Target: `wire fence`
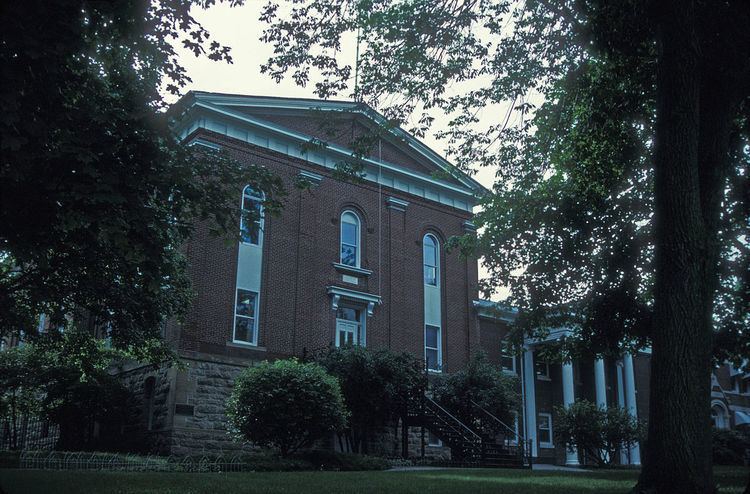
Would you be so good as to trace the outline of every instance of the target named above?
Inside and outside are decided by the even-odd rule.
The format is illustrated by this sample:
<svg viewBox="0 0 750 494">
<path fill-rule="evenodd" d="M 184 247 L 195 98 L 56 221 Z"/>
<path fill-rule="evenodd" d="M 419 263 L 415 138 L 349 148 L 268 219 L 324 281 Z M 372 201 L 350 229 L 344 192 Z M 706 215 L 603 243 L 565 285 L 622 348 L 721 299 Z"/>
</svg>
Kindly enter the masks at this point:
<svg viewBox="0 0 750 494">
<path fill-rule="evenodd" d="M 227 456 L 221 455 L 211 456 L 207 455 L 193 456 L 163 456 L 153 455 L 143 456 L 131 454 L 108 453 L 41 451 L 22 451 L 19 460 L 19 467 L 23 469 L 66 470 L 98 470 L 144 472 L 149 471 L 172 472 L 238 472 L 254 470 L 256 465 L 247 462 L 239 455 Z"/>
</svg>

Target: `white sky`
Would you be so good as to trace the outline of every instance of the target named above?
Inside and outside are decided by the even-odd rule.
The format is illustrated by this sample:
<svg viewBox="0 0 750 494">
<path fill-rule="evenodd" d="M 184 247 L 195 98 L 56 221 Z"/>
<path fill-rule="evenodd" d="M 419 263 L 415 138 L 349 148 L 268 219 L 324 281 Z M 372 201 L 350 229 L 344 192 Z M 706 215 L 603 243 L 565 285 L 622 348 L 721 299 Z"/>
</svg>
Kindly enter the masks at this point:
<svg viewBox="0 0 750 494">
<path fill-rule="evenodd" d="M 273 53 L 272 46 L 263 43 L 259 40 L 265 25 L 258 20 L 262 8 L 267 0 L 247 0 L 245 5 L 232 8 L 225 4 L 216 5 L 207 10 L 194 10 L 193 15 L 211 34 L 212 38 L 222 44 L 230 46 L 234 64 L 212 61 L 204 57 L 197 58 L 189 51 L 179 47 L 180 60 L 193 82 L 185 90 L 194 90 L 229 93 L 287 97 L 298 97 L 317 98 L 313 91 L 314 84 L 303 87 L 298 86 L 292 81 L 287 79 L 277 83 L 266 75 L 260 73 L 260 67 Z M 489 189 L 492 185 L 494 180 L 494 170 L 482 169 L 474 177 Z M 354 67 L 355 55 L 355 43 L 344 44 L 339 60 L 351 60 L 350 64 Z M 422 140 L 437 152 L 444 156 L 444 145 L 429 133 Z M 504 108 L 492 108 L 486 118 L 496 122 L 506 113 Z M 501 299 L 507 297 L 507 290 L 502 289 L 494 298 Z M 432 131 L 440 130 L 441 119 L 437 118 Z M 480 265 L 480 277 L 487 274 Z M 345 99 L 342 95 L 336 99 Z"/>
</svg>

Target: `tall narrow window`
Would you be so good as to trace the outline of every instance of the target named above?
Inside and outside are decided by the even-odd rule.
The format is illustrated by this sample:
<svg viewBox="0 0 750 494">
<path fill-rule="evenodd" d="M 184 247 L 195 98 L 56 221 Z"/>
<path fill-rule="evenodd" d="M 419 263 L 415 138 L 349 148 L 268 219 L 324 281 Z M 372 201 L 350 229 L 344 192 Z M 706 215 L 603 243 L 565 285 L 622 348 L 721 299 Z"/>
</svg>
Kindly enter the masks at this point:
<svg viewBox="0 0 750 494">
<path fill-rule="evenodd" d="M 340 263 L 346 265 L 356 267 L 360 267 L 361 258 L 360 237 L 360 221 L 358 216 L 351 211 L 344 211 L 341 216 L 340 247 Z"/>
<path fill-rule="evenodd" d="M 422 240 L 423 253 L 424 305 L 424 340 L 426 365 L 429 371 L 436 372 L 442 372 L 442 340 L 441 335 L 442 325 L 442 304 L 439 277 L 439 244 L 437 238 L 431 234 L 425 234 Z"/>
<path fill-rule="evenodd" d="M 249 185 L 244 188 L 242 202 L 242 214 L 240 226 L 241 238 L 243 243 L 254 245 L 260 245 L 261 243 L 263 216 L 263 211 L 262 206 L 263 196 Z"/>
<path fill-rule="evenodd" d="M 428 233 L 423 240 L 423 253 L 424 275 L 424 282 L 426 285 L 437 286 L 439 273 L 439 266 L 438 243 L 436 238 Z"/>
<path fill-rule="evenodd" d="M 243 289 L 237 289 L 236 300 L 235 318 L 234 341 L 244 343 L 257 344 L 257 327 L 256 323 L 257 303 L 257 293 Z"/>
</svg>

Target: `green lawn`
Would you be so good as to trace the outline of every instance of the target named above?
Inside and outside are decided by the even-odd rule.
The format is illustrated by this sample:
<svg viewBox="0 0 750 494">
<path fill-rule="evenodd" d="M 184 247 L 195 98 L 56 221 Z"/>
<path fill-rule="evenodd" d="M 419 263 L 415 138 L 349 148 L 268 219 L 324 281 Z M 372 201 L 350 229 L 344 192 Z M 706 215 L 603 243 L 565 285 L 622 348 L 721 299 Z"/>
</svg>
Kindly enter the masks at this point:
<svg viewBox="0 0 750 494">
<path fill-rule="evenodd" d="M 317 472 L 202 474 L 178 473 L 137 473 L 13 470 L 0 470 L 0 491 L 7 494 L 126 493 L 222 494 L 253 493 L 319 493 L 323 494 L 354 493 L 380 493 L 449 494 L 518 493 L 522 494 L 593 493 L 609 494 L 627 493 L 634 483 L 637 471 L 602 471 L 586 473 L 549 472 L 510 470 L 441 470 L 398 472 Z M 717 467 L 716 474 L 722 493 L 740 494 L 747 478 L 747 469 L 738 467 Z"/>
</svg>

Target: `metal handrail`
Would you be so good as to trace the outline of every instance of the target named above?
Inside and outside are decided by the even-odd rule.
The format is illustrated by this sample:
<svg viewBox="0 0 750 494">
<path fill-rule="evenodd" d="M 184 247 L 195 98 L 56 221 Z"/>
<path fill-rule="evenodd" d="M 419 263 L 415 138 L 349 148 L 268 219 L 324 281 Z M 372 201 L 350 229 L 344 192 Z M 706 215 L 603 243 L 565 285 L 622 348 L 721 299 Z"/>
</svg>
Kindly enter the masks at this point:
<svg viewBox="0 0 750 494">
<path fill-rule="evenodd" d="M 456 423 L 457 423 L 464 429 L 472 436 L 477 440 L 481 441 L 481 437 L 472 430 L 462 422 L 451 414 L 437 403 L 437 402 L 426 396 L 424 398 L 426 402 L 428 402 L 438 408 L 441 412 L 445 414 L 449 417 Z"/>
<path fill-rule="evenodd" d="M 525 442 L 525 438 L 518 433 L 512 428 L 503 422 L 498 418 L 478 404 L 472 400 L 470 400 L 471 404 L 493 420 L 501 425 L 515 436 L 517 441 L 520 442 L 522 441 Z"/>
</svg>

